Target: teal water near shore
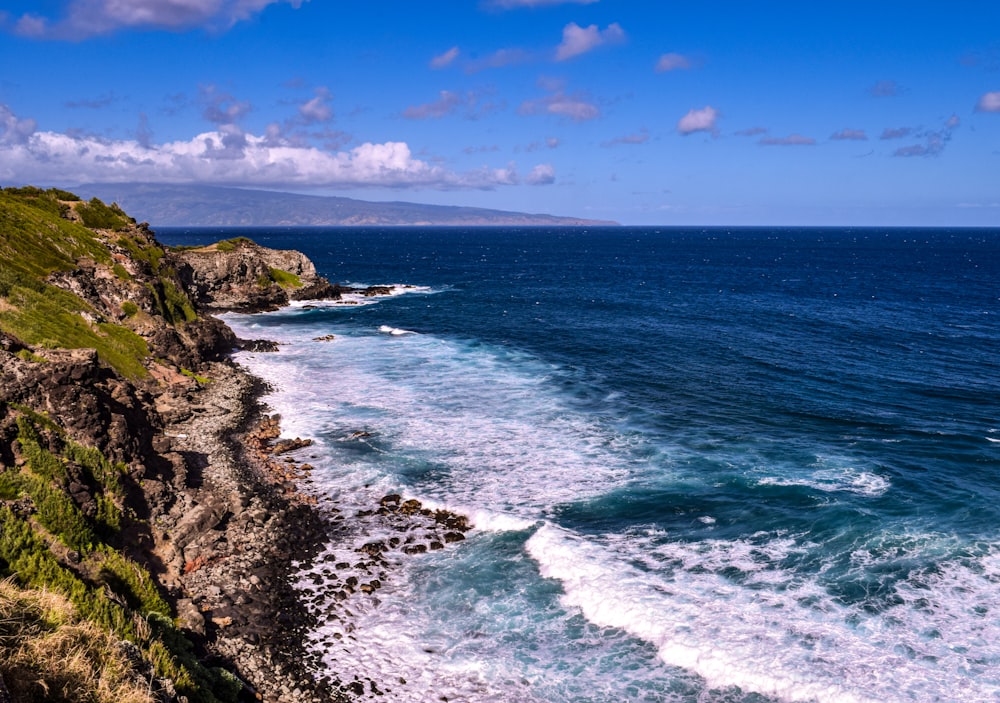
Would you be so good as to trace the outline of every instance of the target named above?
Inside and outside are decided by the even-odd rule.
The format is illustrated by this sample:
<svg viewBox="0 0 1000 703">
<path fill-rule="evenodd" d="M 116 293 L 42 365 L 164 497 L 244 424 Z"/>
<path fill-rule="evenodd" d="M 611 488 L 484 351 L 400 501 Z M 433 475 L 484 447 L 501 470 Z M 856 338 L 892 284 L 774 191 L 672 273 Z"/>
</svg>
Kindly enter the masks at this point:
<svg viewBox="0 0 1000 703">
<path fill-rule="evenodd" d="M 167 244 L 194 244 L 245 234 L 265 246 L 303 250 L 332 282 L 407 285 L 394 296 L 226 318 L 240 336 L 282 341 L 279 353 L 240 354 L 238 359 L 275 388 L 267 400 L 282 416 L 286 434 L 313 437 L 311 490 L 349 509 L 370 507 L 384 493 L 396 492 L 470 516 L 477 529 L 458 545 L 401 560 L 374 602 L 353 606 L 350 624 L 337 619 L 315 633 L 313 644 L 339 672 L 375 679 L 388 700 L 559 701 L 983 701 L 1000 699 L 1000 230 L 736 229 L 167 229 L 157 234 Z M 331 558 L 352 553 L 354 543 L 331 546 Z"/>
</svg>

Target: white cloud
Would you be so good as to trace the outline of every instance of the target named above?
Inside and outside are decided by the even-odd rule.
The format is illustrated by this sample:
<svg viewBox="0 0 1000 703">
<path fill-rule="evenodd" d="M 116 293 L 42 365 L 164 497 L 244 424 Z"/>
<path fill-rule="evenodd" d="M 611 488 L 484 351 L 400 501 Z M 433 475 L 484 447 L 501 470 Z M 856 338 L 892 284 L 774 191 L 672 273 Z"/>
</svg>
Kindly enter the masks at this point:
<svg viewBox="0 0 1000 703">
<path fill-rule="evenodd" d="M 547 163 L 534 166 L 525 181 L 530 185 L 548 185 L 555 182 L 555 168 L 550 164 Z"/>
<path fill-rule="evenodd" d="M 981 96 L 975 108 L 977 112 L 1000 112 L 1000 91 L 996 91 L 994 92 L 987 92 Z"/>
<path fill-rule="evenodd" d="M 534 100 L 525 101 L 519 108 L 519 114 L 548 114 L 560 116 L 579 122 L 597 118 L 600 114 L 599 108 L 591 102 L 578 95 L 568 95 L 560 91 L 555 94 Z"/>
<path fill-rule="evenodd" d="M 603 31 L 596 25 L 590 25 L 584 28 L 572 22 L 564 27 L 562 43 L 556 48 L 556 61 L 565 60 L 588 52 L 598 47 L 606 44 L 619 43 L 625 40 L 625 32 L 618 23 L 611 24 Z"/>
<path fill-rule="evenodd" d="M 18 19 L 14 28 L 17 34 L 38 38 L 73 40 L 111 33 L 125 28 L 181 30 L 202 27 L 214 30 L 226 29 L 259 13 L 271 4 L 288 4 L 297 9 L 307 0 L 70 0 L 65 16 L 54 21 L 50 18 L 27 14 Z"/>
<path fill-rule="evenodd" d="M 22 119 L 17 117 L 6 105 L 0 104 L 0 146 L 10 144 L 20 144 L 25 142 L 34 134 L 37 127 L 35 120 L 28 118 Z"/>
<path fill-rule="evenodd" d="M 365 143 L 345 151 L 330 151 L 289 143 L 276 134 L 259 136 L 245 133 L 233 124 L 183 140 L 145 147 L 136 140 L 112 140 L 95 137 L 33 131 L 32 121 L 18 119 L 4 106 L 0 107 L 0 179 L 5 182 L 67 184 L 89 182 L 117 182 L 210 183 L 236 185 L 279 186 L 367 187 L 457 189 L 486 189 L 518 182 L 514 167 L 458 173 L 414 157 L 406 142 Z"/>
<path fill-rule="evenodd" d="M 456 60 L 460 53 L 460 50 L 458 46 L 454 46 L 445 52 L 432 58 L 429 64 L 431 68 L 436 69 L 444 68 L 452 64 Z"/>
<path fill-rule="evenodd" d="M 328 88 L 323 87 L 315 89 L 315 97 L 307 101 L 299 106 L 299 116 L 302 122 L 306 124 L 312 124 L 330 121 L 333 117 L 333 110 L 331 105 L 332 95 Z"/>
<path fill-rule="evenodd" d="M 683 135 L 687 135 L 695 132 L 702 131 L 711 132 L 714 136 L 717 132 L 716 123 L 720 113 L 709 105 L 701 109 L 692 109 L 678 121 L 677 126 L 678 131 Z"/>
<path fill-rule="evenodd" d="M 686 57 L 677 53 L 667 53 L 660 56 L 655 67 L 655 72 L 667 72 L 677 70 L 686 70 L 692 67 L 691 61 Z"/>
<path fill-rule="evenodd" d="M 240 101 L 230 94 L 219 91 L 215 85 L 204 85 L 199 87 L 199 99 L 203 106 L 202 116 L 208 121 L 218 125 L 233 124 L 237 122 L 252 110 L 251 104 L 245 101 Z"/>
</svg>

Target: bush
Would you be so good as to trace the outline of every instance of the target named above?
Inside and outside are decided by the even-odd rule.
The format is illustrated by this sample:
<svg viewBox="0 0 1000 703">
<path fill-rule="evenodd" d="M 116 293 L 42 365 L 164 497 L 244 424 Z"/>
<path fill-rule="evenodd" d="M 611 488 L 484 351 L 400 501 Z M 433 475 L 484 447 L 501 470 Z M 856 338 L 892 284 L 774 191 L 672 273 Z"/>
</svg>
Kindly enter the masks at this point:
<svg viewBox="0 0 1000 703">
<path fill-rule="evenodd" d="M 97 229 L 104 229 L 120 231 L 128 227 L 131 219 L 115 204 L 108 206 L 96 197 L 87 202 L 77 205 L 76 210 L 86 227 Z"/>
</svg>

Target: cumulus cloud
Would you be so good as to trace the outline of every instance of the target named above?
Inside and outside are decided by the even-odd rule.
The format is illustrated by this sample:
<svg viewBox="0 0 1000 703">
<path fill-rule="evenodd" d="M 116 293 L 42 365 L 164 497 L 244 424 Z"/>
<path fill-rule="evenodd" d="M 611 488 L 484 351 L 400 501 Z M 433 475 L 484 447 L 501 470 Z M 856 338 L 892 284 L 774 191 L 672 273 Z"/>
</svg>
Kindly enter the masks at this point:
<svg viewBox="0 0 1000 703">
<path fill-rule="evenodd" d="M 660 56 L 655 67 L 655 71 L 659 73 L 677 70 L 684 70 L 689 69 L 693 66 L 689 58 L 677 53 L 667 53 Z"/>
<path fill-rule="evenodd" d="M 975 110 L 978 112 L 1000 112 L 1000 91 L 993 92 L 988 92 L 982 95 L 977 103 Z"/>
<path fill-rule="evenodd" d="M 415 157 L 406 142 L 364 143 L 349 150 L 330 151 L 278 141 L 266 135 L 247 134 L 232 125 L 194 136 L 190 139 L 145 146 L 137 140 L 116 140 L 35 130 L 33 121 L 20 120 L 0 104 L 0 181 L 29 183 L 116 182 L 209 183 L 235 185 L 321 187 L 367 187 L 457 189 L 489 189 L 518 182 L 514 167 L 458 173 Z"/>
<path fill-rule="evenodd" d="M 219 90 L 214 84 L 199 86 L 199 100 L 202 105 L 202 115 L 207 121 L 219 125 L 235 124 L 253 109 L 251 104 L 237 99 L 230 94 Z"/>
<path fill-rule="evenodd" d="M 567 118 L 573 121 L 579 122 L 591 120 L 600 116 L 600 111 L 597 106 L 579 94 L 569 95 L 560 90 L 552 95 L 534 100 L 525 101 L 519 108 L 518 112 L 525 115 L 548 114 Z"/>
<path fill-rule="evenodd" d="M 26 13 L 15 22 L 14 31 L 19 35 L 36 38 L 76 40 L 113 33 L 122 29 L 181 30 L 202 27 L 217 31 L 227 29 L 237 23 L 251 18 L 273 4 L 288 4 L 298 9 L 306 0 L 69 0 L 65 15 L 56 19 Z"/>
<path fill-rule="evenodd" d="M 700 109 L 692 109 L 677 122 L 677 130 L 683 135 L 688 135 L 696 132 L 703 131 L 716 135 L 717 133 L 716 123 L 720 113 L 710 105 Z"/>
<path fill-rule="evenodd" d="M 874 97 L 892 97 L 900 94 L 900 87 L 894 80 L 879 80 L 874 85 L 869 88 L 869 94 Z"/>
<path fill-rule="evenodd" d="M 431 68 L 436 69 L 444 68 L 452 64 L 456 60 L 460 53 L 460 50 L 458 46 L 454 46 L 445 52 L 432 58 L 429 64 Z"/>
<path fill-rule="evenodd" d="M 839 140 L 858 141 L 867 140 L 868 138 L 864 130 L 845 128 L 831 135 L 830 140 Z"/>
<path fill-rule="evenodd" d="M 35 120 L 28 118 L 20 119 L 6 105 L 0 104 L 0 145 L 23 144 L 35 133 L 37 126 Z"/>
<path fill-rule="evenodd" d="M 332 95 L 328 88 L 320 87 L 315 90 L 315 96 L 298 107 L 299 119 L 305 124 L 313 124 L 327 122 L 333 119 L 333 110 L 331 105 Z"/>
<path fill-rule="evenodd" d="M 624 31 L 618 23 L 613 23 L 601 31 L 596 24 L 584 28 L 571 22 L 563 28 L 563 40 L 557 48 L 555 57 L 558 62 L 592 51 L 599 46 L 623 42 L 626 36 Z"/>
<path fill-rule="evenodd" d="M 526 182 L 530 185 L 548 185 L 555 182 L 555 168 L 550 164 L 547 163 L 534 166 L 526 178 Z"/>
<path fill-rule="evenodd" d="M 760 140 L 759 144 L 767 146 L 804 146 L 816 144 L 816 140 L 810 137 L 806 137 L 798 134 L 792 134 L 786 137 L 765 137 Z"/>
<path fill-rule="evenodd" d="M 621 145 L 635 145 L 642 144 L 648 141 L 650 137 L 648 130 L 644 128 L 637 133 L 620 136 L 610 140 L 601 143 L 601 147 L 611 147 Z"/>
</svg>

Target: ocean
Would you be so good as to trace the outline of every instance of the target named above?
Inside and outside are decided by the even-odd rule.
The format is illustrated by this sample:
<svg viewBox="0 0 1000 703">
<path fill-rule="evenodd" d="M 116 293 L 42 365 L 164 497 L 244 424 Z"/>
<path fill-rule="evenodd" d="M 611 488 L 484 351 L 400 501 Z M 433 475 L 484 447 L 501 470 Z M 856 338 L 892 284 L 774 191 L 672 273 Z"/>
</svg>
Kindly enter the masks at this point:
<svg viewBox="0 0 1000 703">
<path fill-rule="evenodd" d="M 279 341 L 278 353 L 237 353 L 236 360 L 272 385 L 264 402 L 281 415 L 284 434 L 315 439 L 299 456 L 314 467 L 306 489 L 344 517 L 342 533 L 317 563 L 302 564 L 302 593 L 324 620 L 308 645 L 345 681 L 361 680 L 366 698 L 396 701 L 543 702 L 1000 701 L 1000 230 L 765 228 L 429 228 L 163 229 L 157 235 L 167 244 L 194 244 L 245 234 L 264 246 L 302 250 L 333 283 L 400 285 L 391 296 L 291 307 L 268 314 L 223 316 L 241 337 Z M 376 592 L 341 602 L 322 583 L 335 564 L 345 567 L 380 528 L 374 517 L 359 520 L 389 492 L 466 515 L 474 525 L 466 540 L 423 554 L 394 554 Z"/>
</svg>

